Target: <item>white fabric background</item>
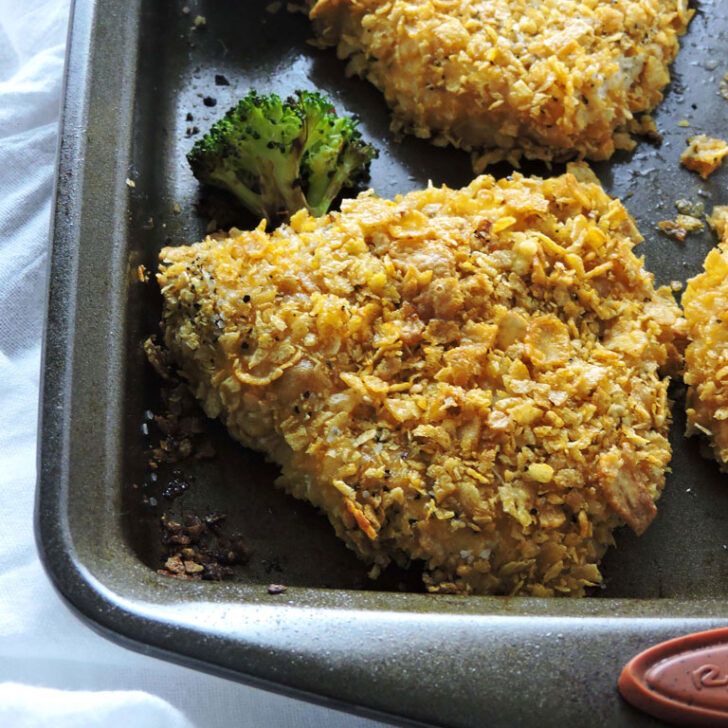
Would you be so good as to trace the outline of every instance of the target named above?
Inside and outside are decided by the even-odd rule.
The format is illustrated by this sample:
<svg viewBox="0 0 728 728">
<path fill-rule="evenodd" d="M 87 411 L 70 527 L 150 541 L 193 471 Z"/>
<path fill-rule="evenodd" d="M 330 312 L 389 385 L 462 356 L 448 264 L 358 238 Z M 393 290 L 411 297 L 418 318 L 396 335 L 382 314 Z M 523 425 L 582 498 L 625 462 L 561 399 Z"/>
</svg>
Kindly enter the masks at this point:
<svg viewBox="0 0 728 728">
<path fill-rule="evenodd" d="M 136 728 L 214 728 L 271 726 L 277 728 L 335 727 L 374 728 L 379 723 L 303 703 L 189 670 L 128 651 L 100 637 L 73 615 L 53 590 L 39 562 L 34 542 L 32 521 L 34 496 L 37 406 L 50 214 L 69 0 L 0 0 L 0 262 L 0 517 L 0 725 L 17 728 L 53 725 L 62 728 L 130 725 Z"/>
</svg>

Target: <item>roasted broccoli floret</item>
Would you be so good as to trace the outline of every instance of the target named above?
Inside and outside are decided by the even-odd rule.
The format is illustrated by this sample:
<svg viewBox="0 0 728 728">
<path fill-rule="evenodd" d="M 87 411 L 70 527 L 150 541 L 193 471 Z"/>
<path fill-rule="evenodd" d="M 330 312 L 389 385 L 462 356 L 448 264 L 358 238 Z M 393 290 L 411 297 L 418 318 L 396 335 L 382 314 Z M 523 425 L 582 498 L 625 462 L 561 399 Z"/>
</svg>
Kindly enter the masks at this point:
<svg viewBox="0 0 728 728">
<path fill-rule="evenodd" d="M 275 223 L 285 220 L 294 212 L 305 207 L 315 216 L 324 215 L 342 187 L 351 187 L 368 177 L 370 161 L 378 152 L 362 140 L 355 119 L 336 115 L 331 102 L 318 92 L 298 91 L 284 102 L 276 94 L 264 95 L 251 91 L 197 142 L 186 156 L 194 174 L 201 182 L 230 191 L 250 211 Z"/>
</svg>

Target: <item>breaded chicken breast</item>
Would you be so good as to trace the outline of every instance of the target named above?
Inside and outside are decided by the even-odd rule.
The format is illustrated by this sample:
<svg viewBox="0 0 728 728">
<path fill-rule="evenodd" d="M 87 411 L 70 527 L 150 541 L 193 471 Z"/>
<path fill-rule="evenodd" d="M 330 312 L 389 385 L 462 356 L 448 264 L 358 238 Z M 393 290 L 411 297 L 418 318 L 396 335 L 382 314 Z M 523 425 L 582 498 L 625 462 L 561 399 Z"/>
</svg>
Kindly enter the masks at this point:
<svg viewBox="0 0 728 728">
<path fill-rule="evenodd" d="M 617 525 L 627 523 L 640 534 L 653 519 L 669 461 L 667 379 L 660 370 L 677 365 L 676 336 L 682 318 L 669 290 L 656 288 L 631 248 L 641 239 L 624 206 L 606 195 L 586 167 L 572 166 L 571 172 L 552 179 L 480 177 L 461 190 L 430 187 L 390 201 L 367 193 L 342 203 L 342 210 L 317 219 L 302 211 L 270 234 L 261 227 L 162 251 L 158 280 L 165 300 L 161 325 L 164 344 L 209 416 L 222 418 L 232 436 L 281 465 L 280 486 L 324 510 L 340 538 L 376 571 L 390 562 L 424 561 L 424 579 L 430 591 L 489 594 L 578 595 L 601 581 L 598 565 Z"/>
<path fill-rule="evenodd" d="M 693 11 L 687 9 L 687 0 L 539 0 L 390 0 L 320 0 L 311 3 L 310 15 L 323 45 L 336 45 L 339 58 L 348 59 L 348 72 L 366 77 L 383 92 L 393 112 L 392 128 L 472 151 L 475 171 L 481 171 L 489 163 L 506 159 L 515 165 L 521 157 L 554 160 L 577 158 L 606 159 L 617 149 L 630 149 L 635 145 L 630 135 L 643 127 L 634 117 L 654 108 L 662 99 L 662 90 L 670 80 L 668 67 L 678 51 L 678 35 L 685 31 Z M 644 118 L 644 131 L 652 130 L 651 119 Z"/>
<path fill-rule="evenodd" d="M 713 455 L 723 470 L 728 470 L 728 229 L 723 229 L 723 242 L 709 253 L 704 263 L 704 272 L 689 281 L 682 299 L 688 327 L 689 344 L 685 352 L 685 369 L 684 380 L 688 387 L 686 406 L 687 410 L 687 436 L 700 432 L 709 439 Z"/>
</svg>

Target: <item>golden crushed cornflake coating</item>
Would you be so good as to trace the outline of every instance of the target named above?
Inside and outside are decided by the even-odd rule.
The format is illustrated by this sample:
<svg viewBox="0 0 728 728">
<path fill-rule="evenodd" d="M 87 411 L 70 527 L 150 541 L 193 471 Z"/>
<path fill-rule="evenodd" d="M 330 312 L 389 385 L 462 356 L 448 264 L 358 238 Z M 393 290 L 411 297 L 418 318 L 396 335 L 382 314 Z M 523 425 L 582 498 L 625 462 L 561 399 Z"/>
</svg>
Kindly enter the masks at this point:
<svg viewBox="0 0 728 728">
<path fill-rule="evenodd" d="M 641 239 L 633 221 L 619 201 L 610 199 L 584 165 L 571 165 L 571 172 L 551 179 L 479 177 L 462 190 L 429 187 L 389 201 L 367 193 L 342 203 L 342 211 L 315 220 L 302 211 L 276 231 L 231 231 L 230 237 L 210 237 L 193 246 L 163 249 L 158 280 L 164 296 L 163 341 L 209 416 L 222 418 L 234 439 L 263 452 L 282 467 L 280 486 L 326 511 L 338 535 L 377 571 L 390 562 L 424 561 L 426 586 L 432 591 L 492 594 L 579 595 L 602 580 L 597 564 L 612 539 L 612 528 L 626 522 L 640 534 L 653 519 L 669 459 L 667 381 L 659 370 L 680 365 L 675 340 L 682 318 L 669 289 L 658 290 L 631 248 Z"/>
<path fill-rule="evenodd" d="M 723 158 L 728 155 L 728 143 L 721 139 L 712 138 L 705 135 L 697 135 L 687 140 L 688 145 L 681 155 L 680 161 L 687 169 L 698 172 L 704 180 L 721 165 Z"/>
<path fill-rule="evenodd" d="M 724 230 L 722 243 L 709 253 L 704 263 L 704 272 L 689 280 L 682 298 L 690 343 L 685 350 L 685 367 L 684 382 L 689 385 L 686 404 L 687 412 L 687 426 L 686 435 L 690 436 L 700 432 L 709 438 L 713 454 L 724 470 L 728 470 L 728 230 Z"/>
<path fill-rule="evenodd" d="M 341 0 L 310 1 L 310 14 L 322 44 L 337 46 L 338 56 L 349 61 L 348 72 L 366 77 L 383 92 L 393 112 L 392 128 L 474 152 L 473 161 L 476 172 L 493 162 L 507 160 L 515 165 L 521 157 L 554 160 L 581 158 L 608 159 L 616 149 L 632 149 L 631 133 L 655 134 L 652 119 L 636 120 L 635 116 L 653 109 L 662 99 L 662 90 L 670 80 L 668 67 L 678 51 L 678 35 L 685 31 L 694 11 L 687 9 L 687 0 L 539 0 Z"/>
</svg>

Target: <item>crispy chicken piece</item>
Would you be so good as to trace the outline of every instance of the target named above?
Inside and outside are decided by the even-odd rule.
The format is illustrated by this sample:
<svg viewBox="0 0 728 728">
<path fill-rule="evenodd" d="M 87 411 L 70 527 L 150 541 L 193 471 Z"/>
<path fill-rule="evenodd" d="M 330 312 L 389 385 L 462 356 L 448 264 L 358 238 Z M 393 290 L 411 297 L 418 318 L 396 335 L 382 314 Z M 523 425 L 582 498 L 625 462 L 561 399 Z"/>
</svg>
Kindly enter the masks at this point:
<svg viewBox="0 0 728 728">
<path fill-rule="evenodd" d="M 440 145 L 449 144 L 472 152 L 475 171 L 482 171 L 488 163 L 507 160 L 516 165 L 520 158 L 555 160 L 576 158 L 608 159 L 616 149 L 630 149 L 635 145 L 630 133 L 656 134 L 652 119 L 636 120 L 637 116 L 657 106 L 670 79 L 668 68 L 678 50 L 678 35 L 685 31 L 694 11 L 687 9 L 687 0 L 612 0 L 608 2 L 569 0 L 395 0 L 384 3 L 373 0 L 320 0 L 311 3 L 310 15 L 322 44 L 336 45 L 339 58 L 348 59 L 348 72 L 365 77 L 381 90 L 393 112 L 393 131 L 404 130 Z"/>
<path fill-rule="evenodd" d="M 640 534 L 652 520 L 669 459 L 667 381 L 659 369 L 679 367 L 680 312 L 667 288 L 658 290 L 631 248 L 642 238 L 624 207 L 604 193 L 587 167 L 571 165 L 571 172 L 552 179 L 480 177 L 461 190 L 430 187 L 389 201 L 367 193 L 342 203 L 342 211 L 315 220 L 302 211 L 277 230 L 231 231 L 229 237 L 210 237 L 193 246 L 163 249 L 158 279 L 164 298 L 162 325 L 165 344 L 209 416 L 222 418 L 233 437 L 281 465 L 280 486 L 325 510 L 338 535 L 376 571 L 391 562 L 423 561 L 429 591 L 488 594 L 579 595 L 602 580 L 597 564 L 612 539 L 612 529 L 625 522 Z"/>
<path fill-rule="evenodd" d="M 689 281 L 682 298 L 690 343 L 685 350 L 685 369 L 684 380 L 688 387 L 686 406 L 687 410 L 687 426 L 686 433 L 689 437 L 699 432 L 708 437 L 714 458 L 720 463 L 722 469 L 728 471 L 728 229 L 724 229 L 722 243 L 708 254 L 704 263 L 704 272 Z"/>
</svg>

